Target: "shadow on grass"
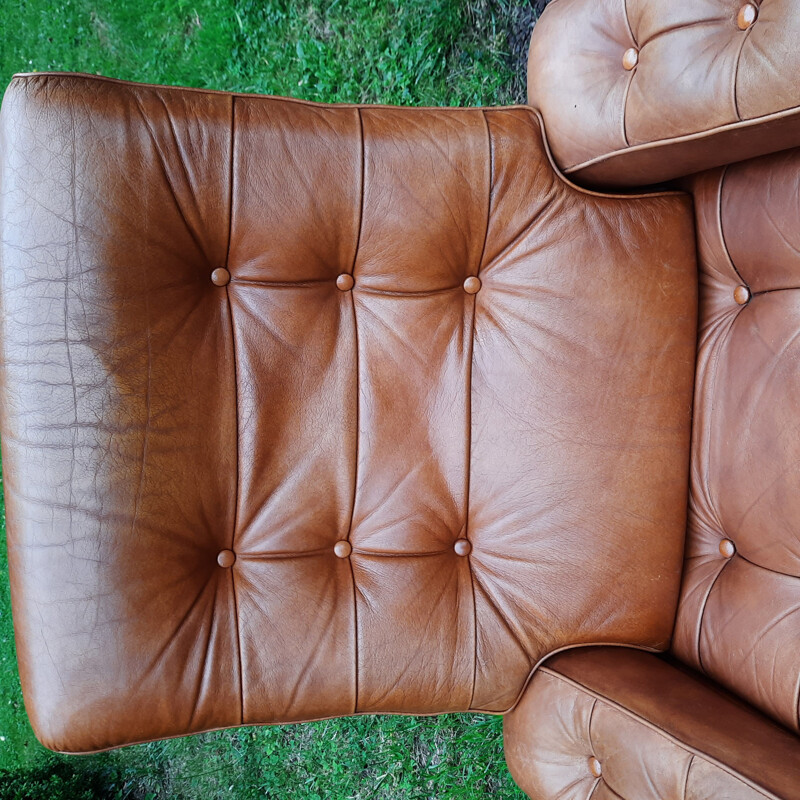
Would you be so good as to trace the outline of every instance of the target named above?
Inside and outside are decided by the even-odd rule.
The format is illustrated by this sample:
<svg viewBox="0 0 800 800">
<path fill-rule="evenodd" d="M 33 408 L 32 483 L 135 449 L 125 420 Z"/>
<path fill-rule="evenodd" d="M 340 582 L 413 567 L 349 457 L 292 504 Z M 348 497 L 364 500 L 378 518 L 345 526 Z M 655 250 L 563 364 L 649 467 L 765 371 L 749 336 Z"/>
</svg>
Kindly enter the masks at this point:
<svg viewBox="0 0 800 800">
<path fill-rule="evenodd" d="M 106 798 L 116 799 L 125 797 L 122 788 L 117 787 L 114 772 L 96 763 L 77 759 L 73 761 L 46 761 L 29 768 L 10 771 L 4 770 L 0 771 L 0 800 L 41 800 L 45 797 L 49 800 L 94 800 Z"/>
</svg>

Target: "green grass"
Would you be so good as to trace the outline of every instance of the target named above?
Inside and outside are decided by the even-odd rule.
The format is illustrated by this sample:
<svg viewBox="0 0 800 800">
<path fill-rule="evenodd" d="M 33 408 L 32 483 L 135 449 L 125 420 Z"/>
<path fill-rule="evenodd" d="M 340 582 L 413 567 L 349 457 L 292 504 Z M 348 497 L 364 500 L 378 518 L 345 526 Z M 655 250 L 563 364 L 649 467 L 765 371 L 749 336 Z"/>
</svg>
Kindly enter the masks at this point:
<svg viewBox="0 0 800 800">
<path fill-rule="evenodd" d="M 231 90 L 271 93 L 327 102 L 373 102 L 434 105 L 499 104 L 521 99 L 508 58 L 508 24 L 525 0 L 322 0 L 234 0 L 94 0 L 0 0 L 0 77 L 5 82 L 17 71 L 70 70 L 104 74 L 125 79 Z"/>
<path fill-rule="evenodd" d="M 512 67 L 508 44 L 511 24 L 531 15 L 527 0 L 473 0 L 469 3 L 444 0 L 239 0 L 229 3 L 206 0 L 121 0 L 98 2 L 87 0 L 0 0 L 0 79 L 5 85 L 14 72 L 54 70 L 82 71 L 141 81 L 285 95 L 326 102 L 375 102 L 426 105 L 494 105 L 522 101 L 521 69 Z M 90 757 L 67 757 L 51 754 L 36 742 L 24 711 L 15 660 L 5 548 L 4 513 L 0 575 L 0 798 L 138 798 L 390 798 L 522 798 L 504 767 L 500 718 L 456 714 L 434 718 L 363 717 L 302 725 L 239 729 L 138 746 Z"/>
</svg>

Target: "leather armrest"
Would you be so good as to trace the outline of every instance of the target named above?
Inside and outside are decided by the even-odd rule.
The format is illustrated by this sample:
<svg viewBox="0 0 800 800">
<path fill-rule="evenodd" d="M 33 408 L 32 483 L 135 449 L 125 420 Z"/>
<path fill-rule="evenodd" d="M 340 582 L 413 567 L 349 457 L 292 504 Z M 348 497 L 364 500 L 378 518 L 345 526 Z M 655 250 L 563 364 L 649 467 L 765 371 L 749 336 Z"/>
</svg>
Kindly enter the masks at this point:
<svg viewBox="0 0 800 800">
<path fill-rule="evenodd" d="M 706 2 L 664 2 L 652 0 L 558 0 L 550 3 L 533 30 L 528 67 L 528 102 L 542 113 L 555 160 L 571 179 L 592 186 L 635 186 L 660 182 L 724 164 L 800 145 L 800 83 L 795 79 L 800 63 L 800 17 L 794 4 L 741 0 L 710 0 Z"/>
<path fill-rule="evenodd" d="M 504 718 L 505 755 L 511 773 L 522 789 L 537 799 L 573 800 L 622 798 L 626 800 L 674 800 L 779 798 L 786 800 L 800 799 L 800 739 L 702 678 L 674 666 L 655 655 L 625 648 L 593 647 L 567 651 L 550 658 L 535 675 L 517 707 Z"/>
</svg>

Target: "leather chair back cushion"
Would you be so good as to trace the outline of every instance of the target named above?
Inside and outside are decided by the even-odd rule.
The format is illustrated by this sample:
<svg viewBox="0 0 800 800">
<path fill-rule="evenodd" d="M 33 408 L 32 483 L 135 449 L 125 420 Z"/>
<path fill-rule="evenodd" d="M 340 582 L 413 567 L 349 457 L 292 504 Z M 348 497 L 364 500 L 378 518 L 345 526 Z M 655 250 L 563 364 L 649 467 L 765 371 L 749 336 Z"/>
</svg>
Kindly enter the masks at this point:
<svg viewBox="0 0 800 800">
<path fill-rule="evenodd" d="M 529 108 L 440 110 L 319 106 L 286 100 L 140 86 L 74 76 L 17 77 L 6 95 L 2 115 L 2 277 L 3 449 L 14 610 L 24 694 L 35 729 L 47 745 L 71 752 L 243 723 L 292 721 L 363 712 L 505 711 L 515 703 L 535 664 L 553 650 L 579 643 L 614 642 L 667 648 L 679 590 L 688 485 L 689 426 L 696 322 L 694 247 L 690 203 L 684 194 L 622 199 L 584 194 L 561 181 L 545 156 L 537 118 Z"/>
<path fill-rule="evenodd" d="M 552 0 L 535 27 L 531 42 L 528 70 L 529 103 L 541 110 L 555 159 L 571 178 L 593 185 L 636 186 L 661 181 L 800 144 L 800 47 L 800 17 L 793 3 L 774 0 L 693 0 L 684 3 L 659 0 Z"/>
<path fill-rule="evenodd" d="M 798 730 L 798 688 L 800 684 L 800 525 L 798 403 L 800 396 L 800 246 L 798 183 L 800 179 L 800 150 L 792 150 L 702 174 L 694 182 L 701 273 L 700 329 L 694 417 L 689 534 L 686 568 L 673 650 L 683 659 L 793 729 Z"/>
</svg>

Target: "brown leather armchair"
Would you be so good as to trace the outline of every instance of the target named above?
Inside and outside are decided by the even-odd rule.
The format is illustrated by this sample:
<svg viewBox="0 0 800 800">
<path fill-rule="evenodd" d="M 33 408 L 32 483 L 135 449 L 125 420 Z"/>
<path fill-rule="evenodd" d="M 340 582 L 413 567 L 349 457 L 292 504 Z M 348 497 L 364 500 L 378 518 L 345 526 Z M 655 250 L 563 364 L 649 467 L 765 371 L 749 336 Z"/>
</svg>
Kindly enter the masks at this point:
<svg viewBox="0 0 800 800">
<path fill-rule="evenodd" d="M 798 526 L 798 312 L 800 151 L 784 78 L 769 85 L 767 106 L 732 122 L 708 111 L 720 84 L 703 63 L 692 80 L 713 90 L 669 96 L 676 70 L 658 48 L 661 38 L 700 37 L 705 53 L 739 35 L 734 87 L 750 86 L 746 44 L 774 9 L 709 0 L 687 7 L 619 0 L 554 0 L 534 32 L 530 72 L 531 108 L 451 109 L 327 106 L 282 99 L 140 85 L 71 74 L 17 75 L 6 93 L 0 116 L 0 243 L 3 460 L 14 620 L 25 703 L 38 738 L 57 751 L 84 752 L 227 726 L 308 720 L 355 713 L 504 712 L 507 761 L 518 784 L 534 798 L 800 798 Z M 599 189 L 675 179 L 704 168 L 677 188 L 615 196 Z M 663 107 L 663 127 L 630 128 L 638 96 Z M 561 168 L 594 190 L 571 184 L 548 155 L 543 126 Z M 656 55 L 650 84 L 636 94 L 651 50 Z"/>
</svg>

